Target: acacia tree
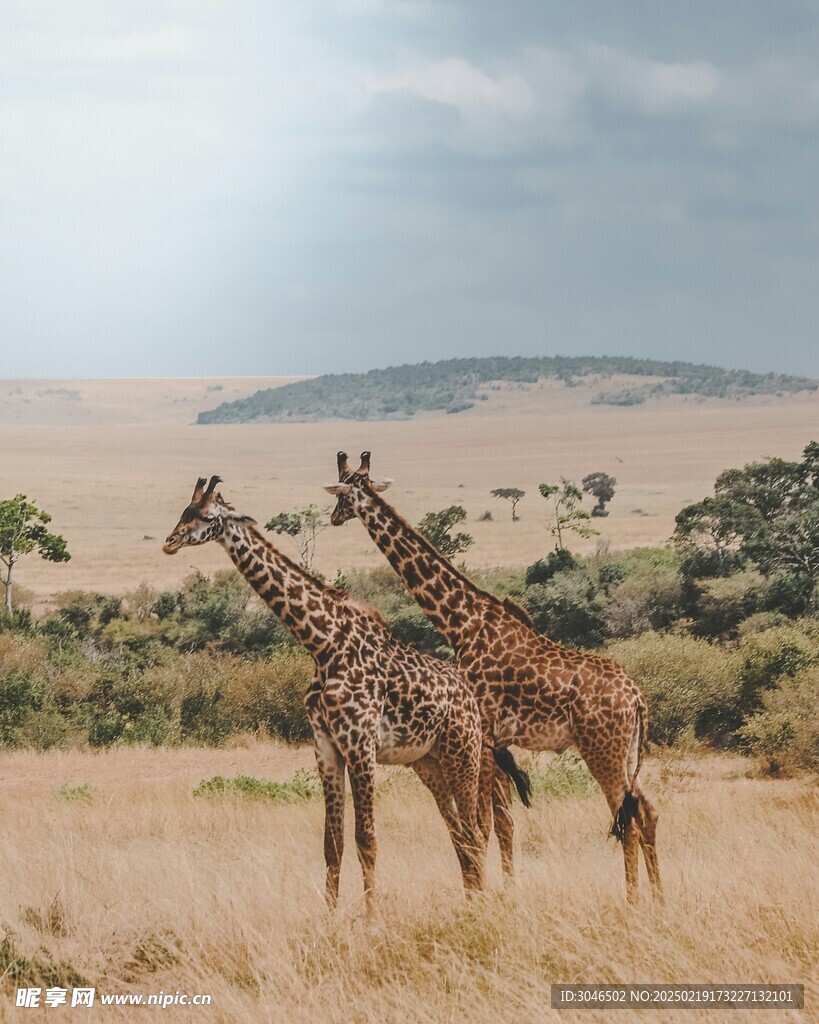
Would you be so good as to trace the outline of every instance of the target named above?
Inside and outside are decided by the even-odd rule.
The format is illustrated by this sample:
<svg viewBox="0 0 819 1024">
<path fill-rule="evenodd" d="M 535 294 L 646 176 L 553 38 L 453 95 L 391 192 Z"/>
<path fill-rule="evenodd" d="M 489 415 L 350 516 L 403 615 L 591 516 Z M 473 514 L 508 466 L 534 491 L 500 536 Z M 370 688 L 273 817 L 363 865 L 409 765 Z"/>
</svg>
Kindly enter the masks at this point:
<svg viewBox="0 0 819 1024">
<path fill-rule="evenodd" d="M 515 488 L 496 488 L 490 492 L 492 496 L 512 501 L 511 502 L 512 522 L 518 521 L 519 518 L 516 513 L 516 507 L 518 503 L 525 495 L 525 491 Z"/>
<path fill-rule="evenodd" d="M 312 503 L 306 508 L 292 512 L 281 512 L 271 518 L 265 525 L 265 529 L 293 538 L 297 547 L 301 566 L 308 571 L 312 571 L 317 538 L 329 525 L 329 508 L 320 508 Z"/>
<path fill-rule="evenodd" d="M 605 517 L 609 514 L 605 507 L 613 498 L 615 491 L 616 479 L 602 471 L 598 471 L 589 474 L 583 478 L 582 483 L 583 492 L 592 494 L 597 499 L 597 503 L 591 510 L 591 517 Z"/>
<path fill-rule="evenodd" d="M 710 576 L 724 575 L 743 563 L 752 562 L 766 575 L 782 575 L 790 578 L 806 594 L 809 607 L 816 609 L 819 584 L 819 443 L 813 441 L 805 447 L 802 462 L 789 462 L 778 458 L 747 464 L 744 468 L 727 470 L 717 477 L 714 497 L 685 507 L 677 516 L 674 540 L 690 567 L 689 575 Z"/>
<path fill-rule="evenodd" d="M 474 538 L 469 534 L 462 532 L 452 534 L 452 528 L 465 521 L 467 513 L 464 507 L 457 505 L 453 505 L 440 511 L 427 513 L 418 524 L 418 530 L 441 554 L 448 558 L 464 552 L 474 543 Z"/>
<path fill-rule="evenodd" d="M 539 484 L 539 492 L 546 499 L 552 501 L 552 522 L 547 524 L 548 531 L 557 538 L 557 549 L 564 548 L 563 535 L 565 531 L 573 532 L 584 538 L 598 535 L 599 531 L 588 525 L 590 513 L 580 507 L 584 495 L 574 482 L 561 477 L 561 485 L 543 483 Z"/>
<path fill-rule="evenodd" d="M 0 562 L 4 568 L 2 582 L 5 588 L 5 608 L 10 615 L 13 611 L 13 595 L 14 569 L 19 558 L 34 551 L 47 561 L 64 562 L 70 559 L 66 541 L 62 536 L 51 533 L 46 529 L 52 518 L 47 512 L 39 509 L 22 494 L 18 494 L 13 498 L 0 501 Z"/>
</svg>

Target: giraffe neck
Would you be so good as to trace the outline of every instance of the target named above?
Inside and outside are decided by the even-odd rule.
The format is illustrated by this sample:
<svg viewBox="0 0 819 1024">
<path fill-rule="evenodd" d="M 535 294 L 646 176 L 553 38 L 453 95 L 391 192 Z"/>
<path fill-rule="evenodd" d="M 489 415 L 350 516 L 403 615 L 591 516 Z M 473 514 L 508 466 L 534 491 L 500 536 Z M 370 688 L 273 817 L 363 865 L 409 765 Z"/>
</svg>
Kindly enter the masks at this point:
<svg viewBox="0 0 819 1024">
<path fill-rule="evenodd" d="M 345 605 L 334 593 L 278 551 L 248 522 L 227 519 L 219 539 L 239 571 L 271 610 L 309 652 L 319 660 L 334 646 L 349 618 Z"/>
<path fill-rule="evenodd" d="M 421 535 L 402 518 L 366 482 L 353 482 L 350 498 L 355 512 L 430 621 L 446 638 L 450 646 L 457 649 L 477 605 L 490 598 L 463 575 Z"/>
</svg>

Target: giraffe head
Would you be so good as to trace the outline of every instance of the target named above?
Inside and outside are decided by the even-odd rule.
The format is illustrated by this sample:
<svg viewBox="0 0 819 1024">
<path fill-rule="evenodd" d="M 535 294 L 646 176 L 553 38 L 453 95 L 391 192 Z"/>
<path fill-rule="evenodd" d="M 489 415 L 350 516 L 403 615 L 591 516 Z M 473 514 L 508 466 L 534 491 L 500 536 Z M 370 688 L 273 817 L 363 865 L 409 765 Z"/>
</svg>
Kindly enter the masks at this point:
<svg viewBox="0 0 819 1024">
<path fill-rule="evenodd" d="M 246 522 L 252 522 L 249 517 L 239 516 L 231 505 L 225 501 L 215 488 L 222 480 L 217 476 L 213 476 L 206 485 L 206 477 L 198 479 L 190 502 L 183 512 L 175 528 L 168 536 L 163 546 L 163 551 L 167 554 L 175 554 L 181 547 L 200 545 L 219 538 L 222 534 L 227 519 L 240 519 Z"/>
<path fill-rule="evenodd" d="M 378 482 L 370 480 L 370 462 L 371 454 L 368 450 L 361 453 L 359 469 L 353 471 L 349 464 L 347 454 L 341 450 L 337 453 L 338 483 L 325 485 L 325 491 L 337 497 L 336 505 L 331 515 L 331 525 L 340 526 L 356 516 L 350 496 L 352 485 L 356 483 L 365 482 L 376 492 L 384 491 L 394 482 L 389 479 Z"/>
</svg>

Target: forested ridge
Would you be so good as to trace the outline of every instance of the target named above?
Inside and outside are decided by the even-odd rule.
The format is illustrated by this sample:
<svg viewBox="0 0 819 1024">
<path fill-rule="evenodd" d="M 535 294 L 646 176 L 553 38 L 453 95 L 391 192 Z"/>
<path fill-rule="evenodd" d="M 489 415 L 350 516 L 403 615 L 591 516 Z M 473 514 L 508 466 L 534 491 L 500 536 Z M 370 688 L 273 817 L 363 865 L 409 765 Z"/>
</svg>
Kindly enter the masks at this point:
<svg viewBox="0 0 819 1024">
<path fill-rule="evenodd" d="M 497 357 L 454 359 L 378 369 L 364 373 L 324 375 L 256 393 L 199 414 L 197 423 L 294 422 L 336 418 L 359 420 L 408 419 L 422 412 L 461 413 L 487 397 L 481 386 L 496 382 L 534 384 L 543 379 L 558 379 L 571 386 L 590 376 L 601 377 L 600 390 L 592 401 L 602 404 L 637 405 L 653 397 L 677 394 L 704 397 L 744 397 L 761 394 L 777 394 L 816 389 L 819 382 L 812 379 L 771 373 L 763 374 L 688 363 L 624 357 Z M 607 384 L 608 377 L 634 376 L 633 384 Z"/>
</svg>

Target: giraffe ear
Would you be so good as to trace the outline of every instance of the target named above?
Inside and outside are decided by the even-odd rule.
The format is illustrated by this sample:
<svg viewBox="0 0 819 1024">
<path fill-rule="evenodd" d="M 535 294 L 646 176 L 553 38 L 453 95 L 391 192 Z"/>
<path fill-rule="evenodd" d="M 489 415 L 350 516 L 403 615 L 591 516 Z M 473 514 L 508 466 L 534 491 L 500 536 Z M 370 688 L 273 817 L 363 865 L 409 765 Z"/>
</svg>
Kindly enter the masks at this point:
<svg viewBox="0 0 819 1024">
<path fill-rule="evenodd" d="M 333 495 L 348 495 L 351 489 L 351 485 L 346 483 L 333 483 L 324 485 L 324 490 Z"/>
<path fill-rule="evenodd" d="M 371 481 L 372 488 L 377 492 L 382 492 L 388 489 L 394 482 L 394 480 L 390 478 L 386 478 L 381 481 Z"/>
</svg>

